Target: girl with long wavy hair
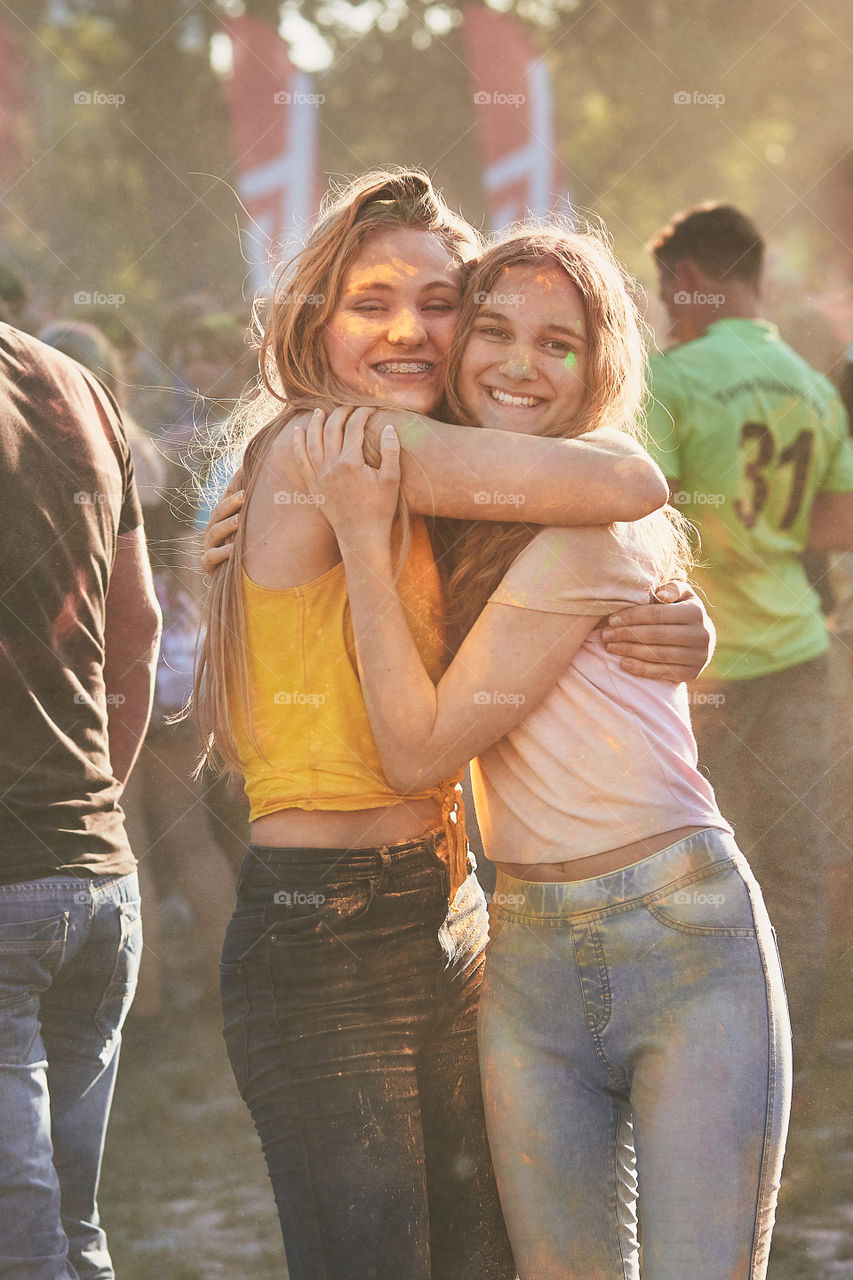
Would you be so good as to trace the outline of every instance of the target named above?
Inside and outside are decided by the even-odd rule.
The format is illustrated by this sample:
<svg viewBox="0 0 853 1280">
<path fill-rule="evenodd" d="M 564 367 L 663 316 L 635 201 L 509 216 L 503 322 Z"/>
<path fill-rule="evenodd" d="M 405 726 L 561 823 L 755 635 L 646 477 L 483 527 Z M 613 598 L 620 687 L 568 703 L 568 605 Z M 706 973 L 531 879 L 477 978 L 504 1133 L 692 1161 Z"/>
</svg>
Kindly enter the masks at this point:
<svg viewBox="0 0 853 1280">
<path fill-rule="evenodd" d="M 228 562 L 214 575 L 194 696 L 210 763 L 241 774 L 251 806 L 251 840 L 223 950 L 222 987 L 226 1042 L 235 1077 L 259 1131 L 280 1215 L 291 1280 L 510 1278 L 515 1272 L 499 1207 L 484 1126 L 476 1047 L 476 1019 L 487 929 L 484 897 L 469 865 L 454 773 L 405 792 L 388 783 L 371 732 L 358 675 L 342 556 L 320 500 L 305 489 L 294 456 L 295 433 L 316 406 L 402 404 L 413 420 L 401 429 L 406 458 L 394 536 L 396 582 L 420 655 L 437 679 L 446 660 L 440 579 L 424 515 L 505 517 L 507 492 L 521 494 L 527 516 L 554 524 L 638 518 L 663 501 L 660 477 L 641 450 L 602 433 L 586 442 L 526 438 L 429 421 L 443 399 L 446 363 L 459 312 L 463 267 L 481 248 L 474 232 L 439 199 L 425 174 L 408 170 L 368 174 L 334 199 L 276 290 L 261 352 L 265 392 L 239 408 L 233 426 L 244 448 L 245 509 Z M 690 653 L 696 623 L 661 628 L 697 673 L 706 655 Z M 685 606 L 671 604 L 660 611 L 680 616 Z"/>
<path fill-rule="evenodd" d="M 659 582 L 688 567 L 689 547 L 679 516 L 669 508 L 632 523 L 563 528 L 474 522 L 454 548 L 448 603 L 462 641 L 449 668 L 436 680 L 419 657 L 395 583 L 391 539 L 399 485 L 399 446 L 392 424 L 383 431 L 379 470 L 363 463 L 363 415 L 298 428 L 296 445 L 302 477 L 335 531 L 344 563 L 366 704 L 385 775 L 400 790 L 425 788 L 476 758 L 471 770 L 485 851 L 499 866 L 480 1017 L 480 1050 L 487 1124 L 504 1212 L 521 1280 L 685 1280 L 757 1280 L 765 1275 L 790 1101 L 790 1032 L 778 954 L 759 888 L 697 764 L 684 686 L 636 679 L 609 653 L 600 628 L 610 612 L 649 598 Z M 449 370 L 453 415 L 493 432 L 575 438 L 616 422 L 630 431 L 640 415 L 645 357 L 640 328 L 623 274 L 602 237 L 523 229 L 484 254 L 469 278 Z"/>
</svg>

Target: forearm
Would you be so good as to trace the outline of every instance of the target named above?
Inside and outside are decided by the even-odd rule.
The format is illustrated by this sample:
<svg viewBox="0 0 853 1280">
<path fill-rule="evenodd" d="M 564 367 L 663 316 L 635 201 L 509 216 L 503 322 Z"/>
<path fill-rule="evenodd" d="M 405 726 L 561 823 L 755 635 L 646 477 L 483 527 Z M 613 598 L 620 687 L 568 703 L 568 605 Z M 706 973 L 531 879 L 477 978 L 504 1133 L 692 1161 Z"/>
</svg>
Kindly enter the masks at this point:
<svg viewBox="0 0 853 1280">
<path fill-rule="evenodd" d="M 104 678 L 107 696 L 108 726 L 112 771 L 122 784 L 126 781 L 138 754 L 150 716 L 162 617 L 154 589 L 142 526 L 119 536 L 106 601 L 104 632 Z"/>
<path fill-rule="evenodd" d="M 409 777 L 418 766 L 435 725 L 437 710 L 437 691 L 426 670 L 409 628 L 394 580 L 394 571 L 390 547 L 378 541 L 370 546 L 341 546 L 364 696 L 374 736 L 388 781 L 402 790 L 401 777 Z"/>
<path fill-rule="evenodd" d="M 468 519 L 515 520 L 555 526 L 577 526 L 638 519 L 666 503 L 667 485 L 655 462 L 628 437 L 617 432 L 595 433 L 570 441 L 440 423 L 400 410 L 383 410 L 375 414 L 367 438 L 375 443 L 380 427 L 389 421 L 396 427 L 402 447 L 402 487 L 411 511 Z"/>
<path fill-rule="evenodd" d="M 155 643 L 149 654 L 135 660 L 120 659 L 108 664 L 104 671 L 107 694 L 108 732 L 112 773 L 122 784 L 126 783 L 140 750 L 150 718 L 153 699 L 157 647 Z"/>
</svg>

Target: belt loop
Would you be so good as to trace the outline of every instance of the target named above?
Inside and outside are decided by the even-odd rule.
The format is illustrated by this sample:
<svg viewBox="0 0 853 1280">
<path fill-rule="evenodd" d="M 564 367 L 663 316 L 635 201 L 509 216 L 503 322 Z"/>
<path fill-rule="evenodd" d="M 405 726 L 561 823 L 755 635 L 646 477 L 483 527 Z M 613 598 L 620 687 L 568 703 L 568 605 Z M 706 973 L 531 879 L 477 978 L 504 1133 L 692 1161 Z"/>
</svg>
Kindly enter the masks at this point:
<svg viewBox="0 0 853 1280">
<path fill-rule="evenodd" d="M 377 848 L 377 852 L 381 861 L 381 866 L 379 880 L 379 885 L 376 887 L 381 887 L 387 873 L 390 873 L 392 862 L 388 846 L 384 845 Z"/>
</svg>

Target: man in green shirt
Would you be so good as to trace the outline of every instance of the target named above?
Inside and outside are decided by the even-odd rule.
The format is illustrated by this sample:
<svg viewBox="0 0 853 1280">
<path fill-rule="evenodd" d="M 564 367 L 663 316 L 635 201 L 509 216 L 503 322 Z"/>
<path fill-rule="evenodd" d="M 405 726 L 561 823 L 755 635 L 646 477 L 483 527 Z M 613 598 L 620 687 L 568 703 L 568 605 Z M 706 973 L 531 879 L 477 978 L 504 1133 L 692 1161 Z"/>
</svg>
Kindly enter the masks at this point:
<svg viewBox="0 0 853 1280">
<path fill-rule="evenodd" d="M 795 1083 L 801 1091 L 814 1038 L 825 961 L 828 911 L 826 854 L 830 841 L 821 814 L 820 784 L 831 765 L 827 630 L 816 594 L 800 561 L 804 549 L 845 549 L 853 546 L 853 463 L 845 411 L 834 388 L 781 340 L 777 328 L 759 317 L 764 244 L 754 224 L 730 205 L 701 206 L 677 217 L 652 245 L 675 346 L 651 359 L 650 448 L 670 482 L 674 503 L 701 532 L 701 551 L 694 581 L 706 596 L 719 635 L 715 657 L 690 696 L 701 765 L 707 766 L 721 805 L 757 875 L 778 932 L 794 1031 Z"/>
</svg>

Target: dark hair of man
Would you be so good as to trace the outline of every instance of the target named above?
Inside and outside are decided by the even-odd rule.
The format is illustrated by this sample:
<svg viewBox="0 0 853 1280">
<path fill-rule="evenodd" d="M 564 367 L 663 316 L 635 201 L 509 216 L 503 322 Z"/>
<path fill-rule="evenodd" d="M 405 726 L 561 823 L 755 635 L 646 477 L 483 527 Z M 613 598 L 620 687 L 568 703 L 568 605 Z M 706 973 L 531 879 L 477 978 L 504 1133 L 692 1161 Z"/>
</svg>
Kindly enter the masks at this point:
<svg viewBox="0 0 853 1280">
<path fill-rule="evenodd" d="M 732 206 L 723 204 L 704 204 L 677 214 L 669 226 L 648 245 L 660 268 L 672 271 L 678 262 L 690 260 L 716 281 L 731 278 L 743 280 L 757 287 L 761 278 L 764 256 L 764 242 L 756 226 L 748 217 Z"/>
</svg>

